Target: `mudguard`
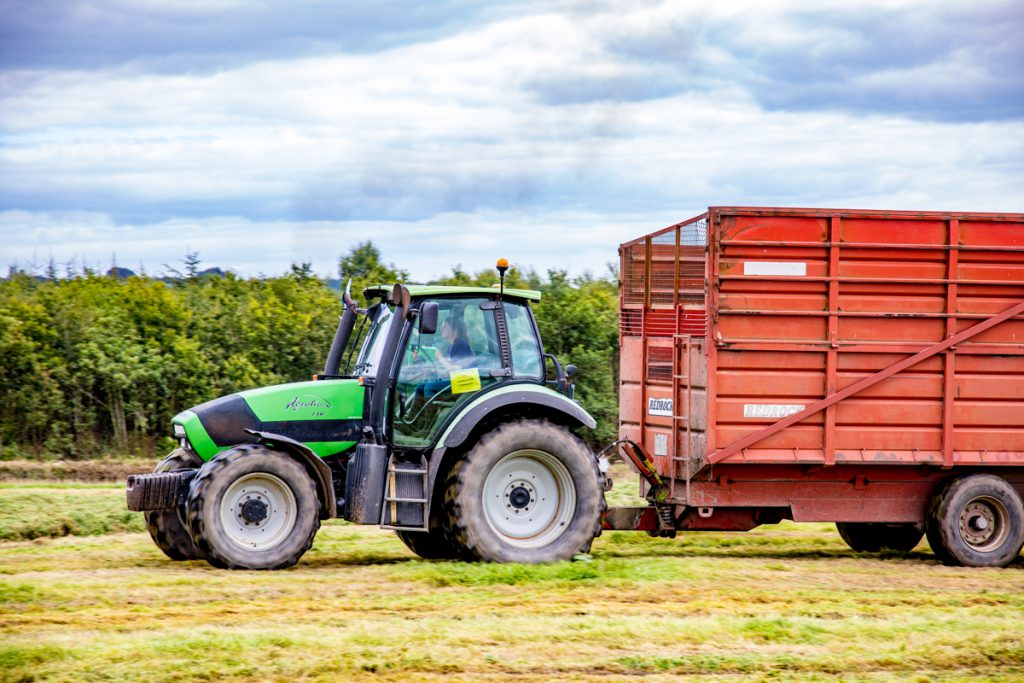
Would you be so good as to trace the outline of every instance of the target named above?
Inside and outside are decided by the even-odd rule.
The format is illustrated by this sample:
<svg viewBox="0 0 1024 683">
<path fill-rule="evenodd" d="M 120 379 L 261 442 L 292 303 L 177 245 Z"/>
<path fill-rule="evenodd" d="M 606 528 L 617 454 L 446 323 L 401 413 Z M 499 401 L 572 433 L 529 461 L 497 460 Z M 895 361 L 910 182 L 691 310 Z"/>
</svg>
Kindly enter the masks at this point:
<svg viewBox="0 0 1024 683">
<path fill-rule="evenodd" d="M 325 519 L 337 516 L 336 499 L 330 467 L 308 447 L 302 443 L 290 438 L 268 432 L 246 429 L 245 431 L 254 436 L 256 443 L 264 444 L 277 450 L 285 451 L 305 466 L 312 475 L 321 499 L 321 509 L 320 518 Z"/>
<path fill-rule="evenodd" d="M 572 426 L 592 428 L 596 427 L 596 421 L 576 402 L 548 388 L 535 384 L 524 384 L 509 385 L 486 393 L 466 406 L 458 417 L 446 430 L 439 440 L 439 445 L 448 448 L 456 447 L 462 444 L 479 422 L 495 411 L 514 404 L 522 406 L 535 405 L 564 416 Z"/>
<path fill-rule="evenodd" d="M 553 412 L 560 415 L 570 426 L 592 428 L 596 427 L 596 421 L 576 402 L 548 388 L 536 384 L 524 383 L 508 385 L 486 392 L 466 406 L 440 437 L 429 463 L 429 473 L 428 490 L 433 494 L 440 466 L 448 449 L 461 446 L 480 422 L 496 411 L 512 405 L 524 408 L 524 417 L 530 418 L 528 405 L 541 408 L 536 417 L 541 418 Z"/>
</svg>

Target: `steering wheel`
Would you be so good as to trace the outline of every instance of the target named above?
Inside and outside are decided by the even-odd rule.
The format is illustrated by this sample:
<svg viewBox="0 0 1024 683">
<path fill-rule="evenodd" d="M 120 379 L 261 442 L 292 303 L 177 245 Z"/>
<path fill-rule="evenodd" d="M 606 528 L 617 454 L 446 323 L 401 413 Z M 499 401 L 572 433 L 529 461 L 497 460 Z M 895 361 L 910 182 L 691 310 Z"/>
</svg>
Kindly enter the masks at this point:
<svg viewBox="0 0 1024 683">
<path fill-rule="evenodd" d="M 450 381 L 445 387 L 438 391 L 432 396 L 421 406 L 414 416 L 408 419 L 404 418 L 404 413 L 410 408 L 415 396 L 415 391 L 406 402 L 403 408 L 402 422 L 406 424 L 411 424 L 417 421 L 420 416 L 432 403 L 451 389 Z"/>
</svg>

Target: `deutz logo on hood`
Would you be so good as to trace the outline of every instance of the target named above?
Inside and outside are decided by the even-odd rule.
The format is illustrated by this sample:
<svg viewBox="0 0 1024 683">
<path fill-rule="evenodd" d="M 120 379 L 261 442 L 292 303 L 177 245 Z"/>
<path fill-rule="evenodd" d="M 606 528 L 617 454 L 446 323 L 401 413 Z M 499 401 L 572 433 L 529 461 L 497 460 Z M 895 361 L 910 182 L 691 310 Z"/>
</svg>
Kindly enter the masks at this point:
<svg viewBox="0 0 1024 683">
<path fill-rule="evenodd" d="M 330 402 L 323 398 L 306 394 L 305 396 L 295 396 L 285 407 L 286 411 L 288 409 L 296 411 L 307 408 L 322 409 L 327 409 L 332 407 Z"/>
</svg>

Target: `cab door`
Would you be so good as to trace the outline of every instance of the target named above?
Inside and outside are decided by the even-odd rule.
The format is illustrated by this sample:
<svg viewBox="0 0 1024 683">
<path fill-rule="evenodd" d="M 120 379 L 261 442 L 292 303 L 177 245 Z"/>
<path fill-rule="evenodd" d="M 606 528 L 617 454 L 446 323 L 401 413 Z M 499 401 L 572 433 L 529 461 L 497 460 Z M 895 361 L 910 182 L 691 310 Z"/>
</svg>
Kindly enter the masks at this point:
<svg viewBox="0 0 1024 683">
<path fill-rule="evenodd" d="M 422 334 L 418 325 L 412 325 L 403 353 L 391 402 L 392 444 L 402 447 L 428 447 L 433 444 L 450 416 L 486 388 L 502 380 L 507 373 L 502 369 L 500 340 L 498 335 L 493 301 L 487 297 L 440 297 L 428 300 L 438 303 L 438 330 L 432 334 Z"/>
</svg>

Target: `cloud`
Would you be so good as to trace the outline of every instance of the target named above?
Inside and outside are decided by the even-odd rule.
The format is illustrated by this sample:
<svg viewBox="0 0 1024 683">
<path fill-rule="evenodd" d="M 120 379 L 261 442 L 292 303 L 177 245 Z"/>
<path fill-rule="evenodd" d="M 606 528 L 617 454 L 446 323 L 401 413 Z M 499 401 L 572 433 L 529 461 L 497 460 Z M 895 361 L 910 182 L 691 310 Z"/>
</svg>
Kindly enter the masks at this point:
<svg viewBox="0 0 1024 683">
<path fill-rule="evenodd" d="M 64 0 L 4 0 L 2 7 L 5 19 L 0 25 L 0 68 L 9 69 L 91 69 L 116 67 L 129 64 L 138 69 L 168 73 L 205 72 L 237 67 L 253 61 L 342 53 L 368 53 L 440 37 L 458 30 L 481 17 L 500 16 L 506 4 L 524 4 L 497 2 L 480 3 L 458 0 L 412 3 L 389 0 L 312 1 L 282 2 L 227 0 L 190 1 L 96 0 L 87 3 Z"/>
<path fill-rule="evenodd" d="M 1022 12 L 1006 2 L 980 1 L 970 8 L 910 0 L 811 10 L 803 3 L 506 3 L 496 8 L 450 1 L 432 10 L 415 9 L 391 28 L 373 28 L 401 6 L 299 7 L 291 18 L 283 5 L 259 4 L 242 23 L 184 38 L 188 26 L 219 23 L 207 5 L 102 1 L 90 4 L 13 4 L 12 27 L 34 20 L 39 45 L 67 31 L 78 40 L 56 62 L 6 62 L 0 82 L 0 257 L 25 262 L 49 253 L 106 261 L 114 249 L 128 266 L 140 258 L 152 267 L 198 249 L 208 262 L 246 272 L 280 272 L 290 260 L 314 260 L 321 272 L 333 271 L 333 260 L 358 240 L 374 239 L 391 259 L 424 280 L 453 264 L 487 264 L 511 241 L 526 263 L 602 270 L 618 243 L 720 204 L 824 205 L 872 208 L 1020 211 L 1024 169 L 1021 49 L 1012 34 Z M 318 43 L 317 32 L 351 10 L 354 26 L 370 27 L 362 47 Z M 86 34 L 97 16 L 133 17 L 137 34 L 119 19 L 99 32 L 122 39 L 105 54 Z M 265 28 L 279 21 L 281 39 L 236 46 L 231 36 Z M 158 27 L 179 40 L 171 47 L 141 45 Z"/>
</svg>

